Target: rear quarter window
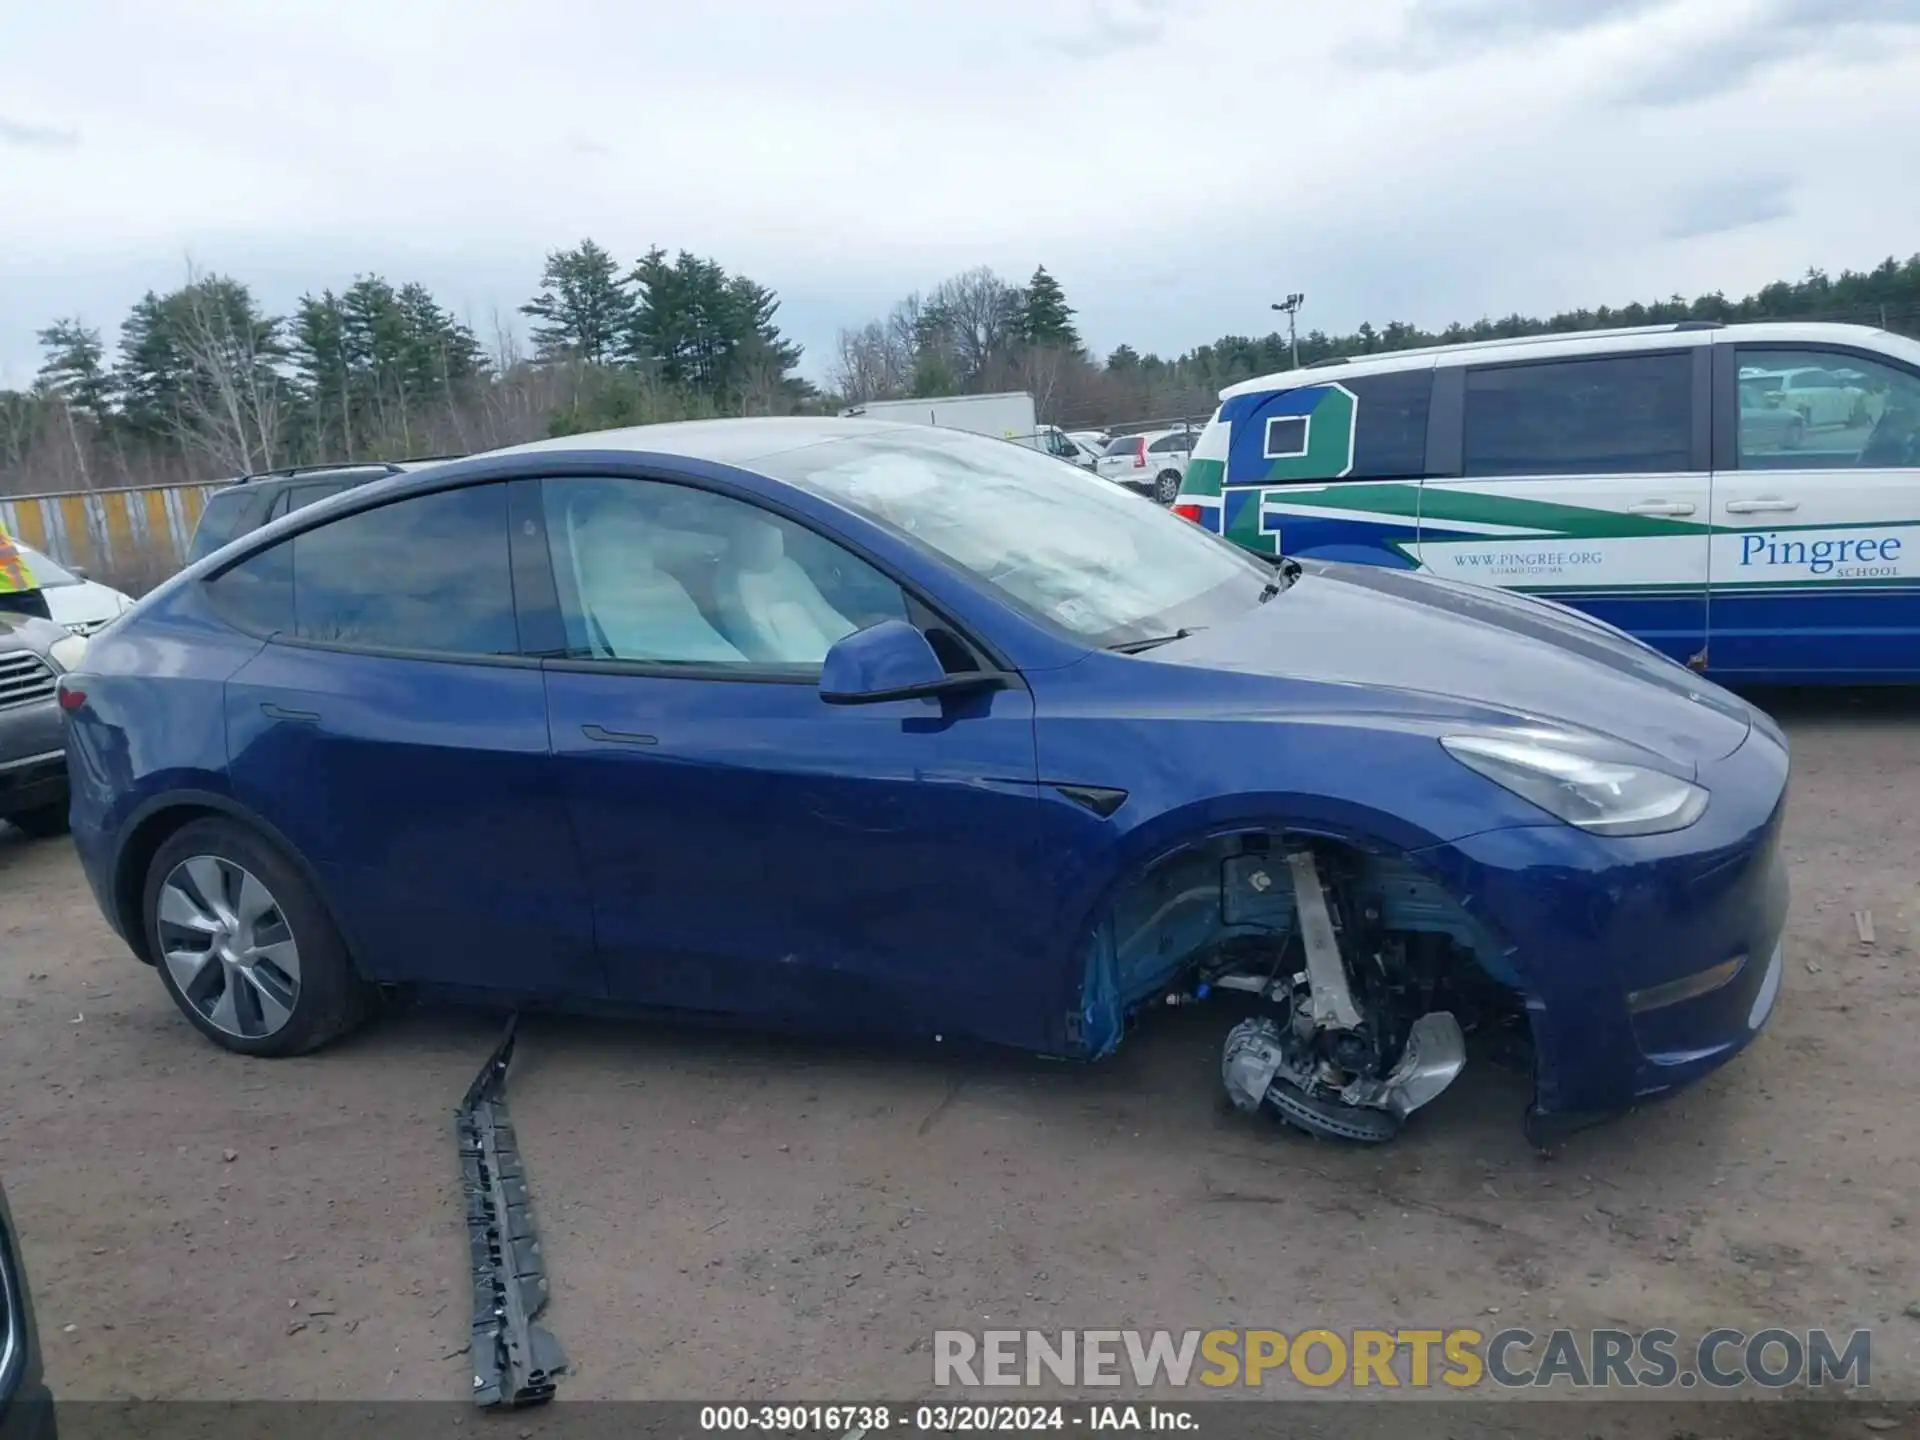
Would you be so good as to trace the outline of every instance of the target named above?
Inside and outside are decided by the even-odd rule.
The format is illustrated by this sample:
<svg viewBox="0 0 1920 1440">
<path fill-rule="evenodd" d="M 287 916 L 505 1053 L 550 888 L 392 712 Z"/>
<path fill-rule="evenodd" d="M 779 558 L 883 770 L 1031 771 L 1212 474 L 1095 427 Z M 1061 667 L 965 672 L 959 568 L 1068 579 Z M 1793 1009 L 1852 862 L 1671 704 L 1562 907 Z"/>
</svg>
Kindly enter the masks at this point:
<svg viewBox="0 0 1920 1440">
<path fill-rule="evenodd" d="M 235 486 L 215 492 L 207 501 L 191 541 L 187 557 L 189 562 L 197 560 L 219 548 L 239 533 L 252 496 L 244 487 Z"/>
<path fill-rule="evenodd" d="M 1425 473 L 1426 442 L 1433 374 L 1428 369 L 1356 378 L 1347 386 L 1356 396 L 1358 414 L 1351 479 L 1386 479 L 1419 477 Z"/>
</svg>

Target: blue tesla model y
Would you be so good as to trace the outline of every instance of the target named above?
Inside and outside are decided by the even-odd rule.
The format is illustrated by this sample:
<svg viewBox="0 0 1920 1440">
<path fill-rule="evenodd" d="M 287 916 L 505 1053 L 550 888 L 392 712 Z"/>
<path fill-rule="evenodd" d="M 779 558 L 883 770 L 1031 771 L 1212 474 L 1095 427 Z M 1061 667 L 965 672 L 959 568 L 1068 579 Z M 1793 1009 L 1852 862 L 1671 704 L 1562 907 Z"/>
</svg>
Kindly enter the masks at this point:
<svg viewBox="0 0 1920 1440">
<path fill-rule="evenodd" d="M 1384 569 L 1258 559 L 1097 477 L 994 438 L 853 420 L 761 419 L 658 426 L 552 441 L 395 475 L 293 513 L 189 566 L 100 634 L 60 688 L 70 734 L 73 833 L 100 908 L 197 1029 L 228 1049 L 265 1056 L 309 1051 L 359 1023 L 394 986 L 548 1005 L 644 1008 L 764 1026 L 978 1041 L 1080 1060 L 1105 1056 L 1156 1006 L 1233 994 L 1220 1063 L 1230 1097 L 1321 1134 L 1382 1141 L 1454 1078 L 1474 1029 L 1501 1025 L 1527 1042 L 1535 1082 L 1529 1132 L 1543 1137 L 1677 1086 L 1728 1059 L 1763 1026 L 1776 995 L 1787 891 L 1779 840 L 1789 761 L 1781 732 L 1759 711 L 1607 626 L 1548 603 Z"/>
</svg>

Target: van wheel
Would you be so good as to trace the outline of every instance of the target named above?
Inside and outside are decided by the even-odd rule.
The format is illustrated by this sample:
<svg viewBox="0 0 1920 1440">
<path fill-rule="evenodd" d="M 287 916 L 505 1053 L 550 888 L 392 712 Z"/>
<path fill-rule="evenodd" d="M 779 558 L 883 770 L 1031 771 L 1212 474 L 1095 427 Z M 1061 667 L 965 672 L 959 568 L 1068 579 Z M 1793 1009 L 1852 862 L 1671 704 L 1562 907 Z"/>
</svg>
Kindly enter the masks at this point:
<svg viewBox="0 0 1920 1440">
<path fill-rule="evenodd" d="M 216 1044 L 243 1054 L 276 1057 L 308 1052 L 356 1027 L 371 1011 L 375 991 L 356 972 L 338 929 L 294 863 L 246 826 L 222 816 L 189 822 L 161 845 L 150 863 L 142 900 L 148 943 L 164 986 L 188 1020 Z"/>
<path fill-rule="evenodd" d="M 1164 506 L 1170 506 L 1177 500 L 1182 484 L 1182 476 L 1176 471 L 1165 471 L 1157 476 L 1154 485 L 1154 499 Z"/>
</svg>

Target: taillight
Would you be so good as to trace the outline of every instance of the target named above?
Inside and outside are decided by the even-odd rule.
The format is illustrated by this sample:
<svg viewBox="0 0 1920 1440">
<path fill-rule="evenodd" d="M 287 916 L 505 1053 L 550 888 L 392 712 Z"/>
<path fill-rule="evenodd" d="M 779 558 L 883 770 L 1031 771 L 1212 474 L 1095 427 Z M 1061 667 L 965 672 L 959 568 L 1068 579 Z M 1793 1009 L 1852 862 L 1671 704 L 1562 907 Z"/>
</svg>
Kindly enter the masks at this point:
<svg viewBox="0 0 1920 1440">
<path fill-rule="evenodd" d="M 87 697 L 84 691 L 71 687 L 63 679 L 58 686 L 58 703 L 61 709 L 68 712 L 76 711 L 85 705 Z"/>
<path fill-rule="evenodd" d="M 1147 464 L 1147 443 L 1143 437 L 1136 441 L 1134 468 L 1145 468 Z"/>
<path fill-rule="evenodd" d="M 1172 514 L 1197 524 L 1201 522 L 1202 514 L 1201 506 L 1194 504 L 1177 504 L 1172 507 Z"/>
</svg>

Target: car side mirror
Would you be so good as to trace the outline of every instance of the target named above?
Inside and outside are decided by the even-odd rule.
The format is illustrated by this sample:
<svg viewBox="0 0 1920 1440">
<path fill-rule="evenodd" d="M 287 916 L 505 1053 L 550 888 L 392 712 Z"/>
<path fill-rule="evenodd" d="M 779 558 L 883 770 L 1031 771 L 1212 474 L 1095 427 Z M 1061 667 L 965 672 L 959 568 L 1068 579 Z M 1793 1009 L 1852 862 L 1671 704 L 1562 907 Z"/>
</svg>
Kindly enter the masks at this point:
<svg viewBox="0 0 1920 1440">
<path fill-rule="evenodd" d="M 78 579 L 87 581 L 90 577 L 88 571 L 85 567 L 77 565 L 67 565 L 65 568 Z"/>
<path fill-rule="evenodd" d="M 819 687 L 822 700 L 830 704 L 862 704 L 904 699 L 925 698 L 1003 685 L 1005 678 L 995 673 L 978 671 L 948 674 L 925 635 L 904 620 L 888 619 L 848 635 L 833 645 L 824 659 Z"/>
</svg>

